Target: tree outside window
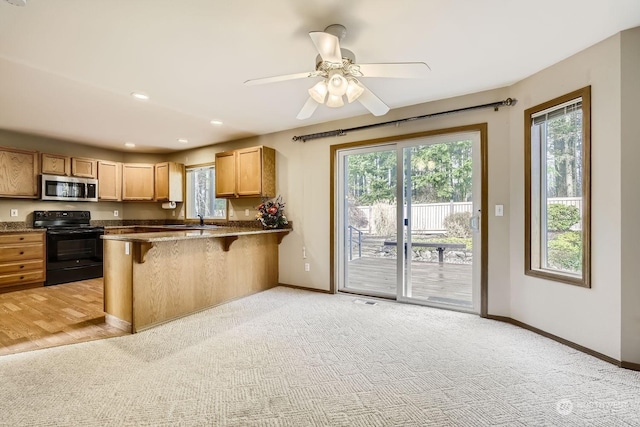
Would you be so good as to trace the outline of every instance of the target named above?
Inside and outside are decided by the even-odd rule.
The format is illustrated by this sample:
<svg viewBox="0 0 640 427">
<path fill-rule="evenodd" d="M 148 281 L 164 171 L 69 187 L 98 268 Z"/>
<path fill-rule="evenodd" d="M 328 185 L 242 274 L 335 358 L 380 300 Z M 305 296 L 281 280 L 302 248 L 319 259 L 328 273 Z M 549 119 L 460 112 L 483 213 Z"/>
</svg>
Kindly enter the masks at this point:
<svg viewBox="0 0 640 427">
<path fill-rule="evenodd" d="M 227 199 L 215 199 L 215 165 L 201 165 L 203 166 L 186 167 L 187 185 L 187 202 L 186 217 L 190 219 L 195 219 L 200 215 L 206 219 L 227 219 Z"/>
<path fill-rule="evenodd" d="M 590 86 L 532 108 L 525 111 L 525 222 L 525 273 L 531 275 L 586 287 L 590 287 L 590 113 Z"/>
</svg>

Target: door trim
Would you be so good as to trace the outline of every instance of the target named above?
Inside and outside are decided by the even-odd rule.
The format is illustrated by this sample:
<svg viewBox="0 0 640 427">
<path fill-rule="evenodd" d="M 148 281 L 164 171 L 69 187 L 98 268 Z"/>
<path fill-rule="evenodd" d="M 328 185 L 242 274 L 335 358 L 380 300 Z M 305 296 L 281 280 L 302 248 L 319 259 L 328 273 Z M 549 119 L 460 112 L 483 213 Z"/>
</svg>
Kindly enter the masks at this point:
<svg viewBox="0 0 640 427">
<path fill-rule="evenodd" d="M 489 215 L 488 204 L 488 123 L 478 123 L 469 125 L 421 132 L 332 145 L 330 147 L 330 199 L 329 203 L 330 233 L 330 287 L 329 292 L 333 294 L 337 293 L 336 278 L 336 254 L 335 245 L 337 240 L 336 217 L 337 213 L 335 203 L 337 181 L 336 176 L 337 160 L 337 151 L 342 149 L 362 147 L 406 140 L 453 133 L 470 132 L 480 132 L 480 154 L 481 194 L 481 218 L 480 223 L 481 231 L 480 313 L 480 317 L 487 317 L 488 311 L 488 219 Z"/>
</svg>

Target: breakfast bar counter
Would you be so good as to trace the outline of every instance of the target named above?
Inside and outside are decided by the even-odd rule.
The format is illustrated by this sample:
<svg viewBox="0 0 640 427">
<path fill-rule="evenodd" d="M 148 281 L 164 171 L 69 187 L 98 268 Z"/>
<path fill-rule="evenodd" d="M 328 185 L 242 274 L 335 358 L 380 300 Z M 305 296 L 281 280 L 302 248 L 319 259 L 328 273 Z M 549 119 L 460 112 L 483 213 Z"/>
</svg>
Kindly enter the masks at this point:
<svg viewBox="0 0 640 427">
<path fill-rule="evenodd" d="M 221 227 L 178 229 L 174 227 L 158 227 L 156 232 L 104 234 L 104 310 L 109 324 L 134 333 L 213 306 L 277 286 L 278 282 L 278 245 L 290 229 L 276 229 L 264 230 L 255 228 Z"/>
</svg>

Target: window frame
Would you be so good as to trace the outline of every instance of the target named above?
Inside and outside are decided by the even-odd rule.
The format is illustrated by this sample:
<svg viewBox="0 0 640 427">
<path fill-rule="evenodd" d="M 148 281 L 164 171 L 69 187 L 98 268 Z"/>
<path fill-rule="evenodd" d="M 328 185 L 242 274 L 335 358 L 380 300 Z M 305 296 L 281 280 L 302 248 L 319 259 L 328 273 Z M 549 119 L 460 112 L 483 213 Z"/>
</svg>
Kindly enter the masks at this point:
<svg viewBox="0 0 640 427">
<path fill-rule="evenodd" d="M 190 210 L 189 208 L 192 204 L 191 198 L 194 196 L 189 185 L 189 171 L 200 169 L 211 168 L 215 177 L 215 161 L 201 164 L 187 165 L 185 167 L 185 206 L 184 211 L 185 219 L 191 220 L 200 218 L 196 216 L 189 216 Z M 227 199 L 215 197 L 215 178 L 214 179 L 212 191 L 213 199 L 224 200 L 225 202 L 225 213 L 224 217 L 220 216 L 206 216 L 202 219 L 207 219 L 215 221 L 227 221 L 229 213 L 229 204 Z"/>
<path fill-rule="evenodd" d="M 559 97 L 525 110 L 524 115 L 525 165 L 525 275 L 531 276 L 587 288 L 591 287 L 591 158 L 591 85 Z M 536 253 L 540 254 L 542 244 L 546 239 L 541 229 L 536 230 L 538 235 L 533 236 L 532 211 L 533 200 L 532 190 L 533 172 L 538 179 L 543 172 L 542 163 L 547 161 L 539 158 L 536 170 L 532 162 L 532 126 L 535 114 L 561 105 L 581 97 L 582 107 L 582 215 L 582 268 L 580 277 L 569 273 L 557 270 L 545 269 L 541 266 L 540 255 L 535 260 L 531 257 Z"/>
</svg>

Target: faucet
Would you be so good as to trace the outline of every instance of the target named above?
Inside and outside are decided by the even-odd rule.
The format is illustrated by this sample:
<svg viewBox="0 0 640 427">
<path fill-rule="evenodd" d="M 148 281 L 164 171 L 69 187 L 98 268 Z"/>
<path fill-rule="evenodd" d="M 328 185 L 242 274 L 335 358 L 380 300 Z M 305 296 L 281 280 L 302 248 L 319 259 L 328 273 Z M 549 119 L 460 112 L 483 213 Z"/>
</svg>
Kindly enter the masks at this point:
<svg viewBox="0 0 640 427">
<path fill-rule="evenodd" d="M 204 226 L 204 218 L 202 214 L 198 214 L 197 216 L 199 217 L 199 224 L 200 226 Z"/>
</svg>

